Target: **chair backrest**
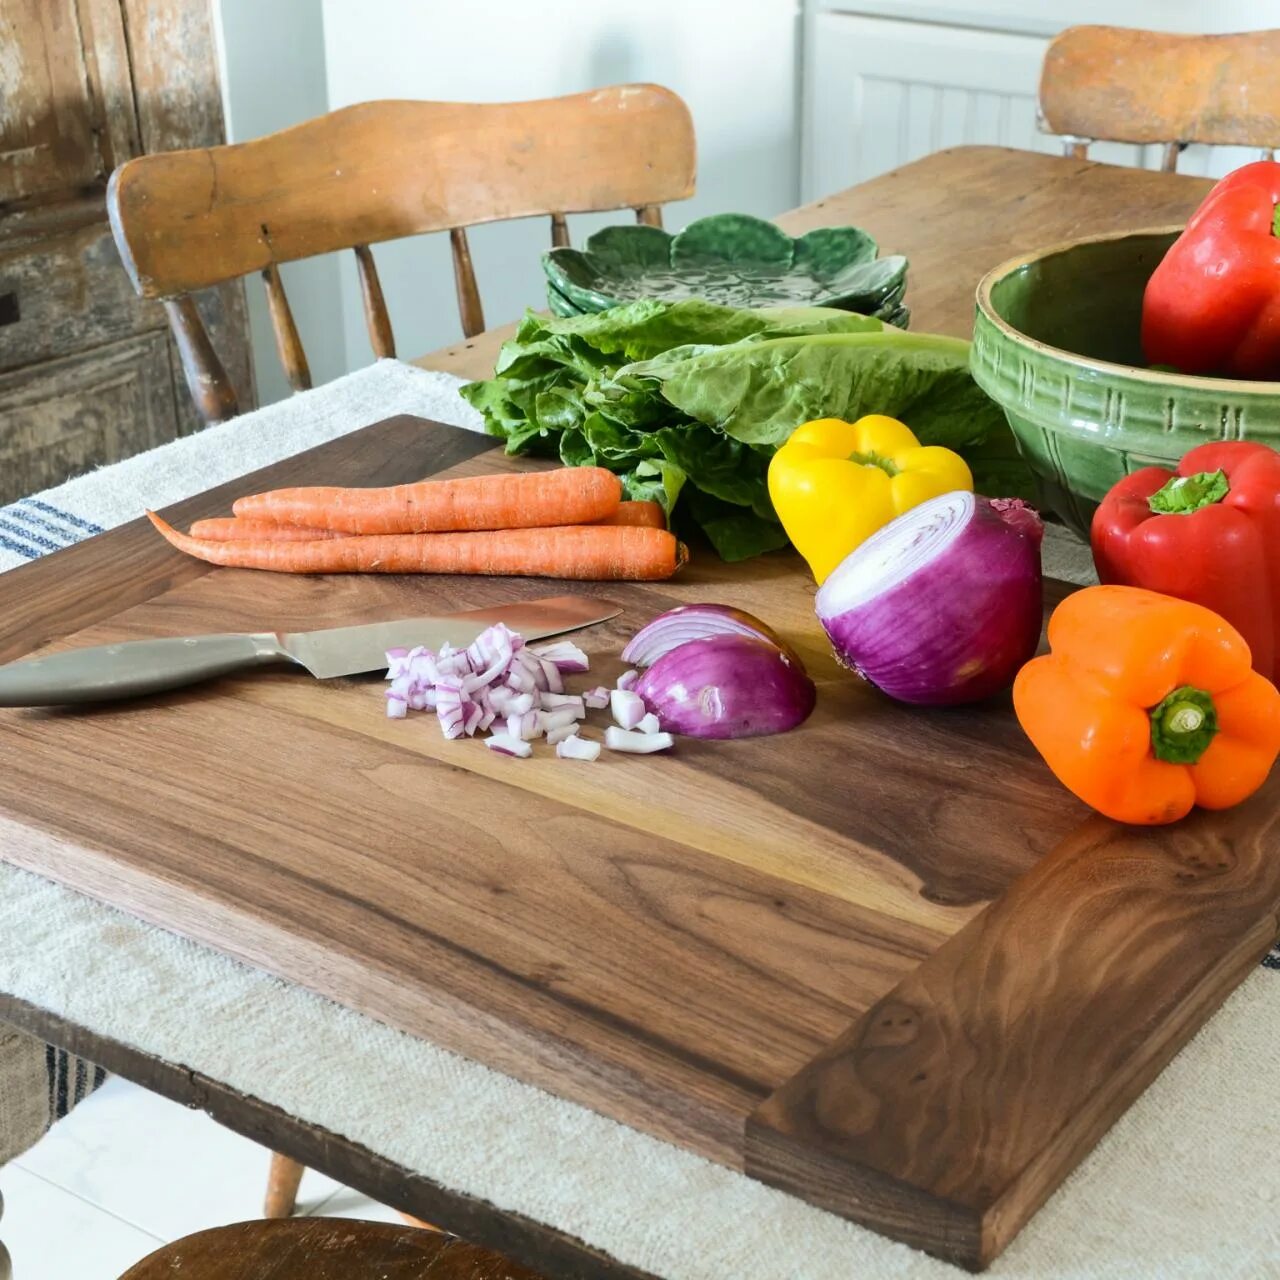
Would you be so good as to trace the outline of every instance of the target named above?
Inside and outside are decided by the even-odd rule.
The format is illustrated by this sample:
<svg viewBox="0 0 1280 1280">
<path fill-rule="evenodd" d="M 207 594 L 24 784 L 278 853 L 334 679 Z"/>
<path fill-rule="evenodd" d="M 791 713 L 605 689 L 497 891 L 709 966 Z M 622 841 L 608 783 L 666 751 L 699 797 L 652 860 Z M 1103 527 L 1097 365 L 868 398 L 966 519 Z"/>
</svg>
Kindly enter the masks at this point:
<svg viewBox="0 0 1280 1280">
<path fill-rule="evenodd" d="M 466 235 L 468 225 L 535 215 L 550 215 L 552 244 L 568 244 L 566 213 L 633 209 L 639 221 L 661 226 L 660 205 L 694 192 L 695 144 L 692 120 L 683 99 L 659 85 L 617 86 L 560 98 L 502 105 L 383 100 L 348 107 L 265 137 L 237 144 L 136 157 L 113 172 L 106 197 L 113 231 L 124 265 L 141 296 L 164 299 L 197 408 L 206 422 L 220 421 L 238 412 L 236 398 L 190 296 L 193 291 L 260 270 L 264 278 L 280 356 L 295 391 L 311 386 L 310 373 L 279 274 L 278 264 L 351 247 L 356 253 L 371 344 L 377 356 L 395 355 L 391 328 L 370 245 L 412 234 L 450 230 L 462 328 L 469 338 L 485 326 Z"/>
<path fill-rule="evenodd" d="M 1174 171 L 1180 149 L 1191 143 L 1250 146 L 1269 151 L 1280 144 L 1280 30 L 1223 35 L 1184 35 L 1106 26 L 1083 25 L 1066 29 L 1050 43 L 1043 64 L 1038 97 L 1043 129 L 1063 136 L 1067 153 L 1084 159 L 1091 140 L 1164 144 L 1163 169 Z"/>
</svg>

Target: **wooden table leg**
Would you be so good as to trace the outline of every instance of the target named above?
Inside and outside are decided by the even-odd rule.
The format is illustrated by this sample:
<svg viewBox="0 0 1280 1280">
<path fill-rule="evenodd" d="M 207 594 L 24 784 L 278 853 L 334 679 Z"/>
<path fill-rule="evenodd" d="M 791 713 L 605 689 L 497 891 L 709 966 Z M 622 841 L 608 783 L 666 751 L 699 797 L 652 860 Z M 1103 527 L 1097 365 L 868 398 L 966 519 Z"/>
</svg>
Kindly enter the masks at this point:
<svg viewBox="0 0 1280 1280">
<path fill-rule="evenodd" d="M 296 1206 L 296 1199 L 304 1169 L 303 1165 L 284 1155 L 272 1153 L 268 1185 L 264 1206 L 264 1217 L 270 1219 L 290 1218 L 293 1214 Z"/>
</svg>

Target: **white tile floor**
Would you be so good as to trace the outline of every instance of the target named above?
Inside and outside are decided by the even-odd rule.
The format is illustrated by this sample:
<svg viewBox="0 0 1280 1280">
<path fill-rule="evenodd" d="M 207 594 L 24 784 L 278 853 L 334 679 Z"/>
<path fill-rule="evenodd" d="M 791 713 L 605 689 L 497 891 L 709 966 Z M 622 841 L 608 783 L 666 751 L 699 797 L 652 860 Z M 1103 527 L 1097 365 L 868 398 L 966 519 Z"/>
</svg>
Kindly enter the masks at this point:
<svg viewBox="0 0 1280 1280">
<path fill-rule="evenodd" d="M 259 1217 L 270 1158 L 263 1149 L 205 1117 L 115 1077 L 48 1133 L 38 1145 L 0 1172 L 4 1206 L 0 1236 L 13 1256 L 15 1280 L 112 1280 L 159 1245 L 201 1229 Z M 310 1170 L 301 1186 L 298 1213 L 399 1222 L 397 1214 Z"/>
</svg>

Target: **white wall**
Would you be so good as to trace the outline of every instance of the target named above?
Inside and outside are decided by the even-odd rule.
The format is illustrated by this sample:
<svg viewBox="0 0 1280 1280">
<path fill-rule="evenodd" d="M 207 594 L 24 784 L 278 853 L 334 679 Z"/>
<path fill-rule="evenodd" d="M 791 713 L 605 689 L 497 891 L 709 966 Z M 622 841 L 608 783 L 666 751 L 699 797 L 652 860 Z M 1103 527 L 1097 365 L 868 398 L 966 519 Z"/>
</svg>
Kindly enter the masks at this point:
<svg viewBox="0 0 1280 1280">
<path fill-rule="evenodd" d="M 229 141 L 243 141 L 296 124 L 328 110 L 321 0 L 220 0 L 215 7 L 225 116 Z M 282 276 L 316 386 L 347 371 L 347 356 L 341 315 L 342 297 L 336 257 L 331 256 L 284 265 Z M 261 281 L 252 277 L 245 279 L 259 404 L 268 404 L 291 393 L 277 355 Z"/>
<path fill-rule="evenodd" d="M 798 195 L 797 100 L 798 0 L 425 0 L 322 0 L 329 108 L 380 97 L 483 101 L 509 101 L 558 95 L 626 81 L 656 81 L 682 94 L 692 110 L 699 143 L 698 192 L 693 200 L 666 209 L 667 226 L 675 228 L 704 213 L 737 209 L 768 217 L 795 205 Z M 457 340 L 460 335 L 447 236 L 435 235 L 379 246 L 375 251 L 401 358 L 411 358 Z M 488 324 L 515 320 L 526 306 L 545 305 L 538 256 L 551 243 L 548 219 L 479 227 L 468 234 Z M 355 368 L 370 358 L 353 265 L 341 265 L 348 363 Z M 578 244 L 590 230 L 630 215 L 571 218 L 570 233 Z"/>
</svg>

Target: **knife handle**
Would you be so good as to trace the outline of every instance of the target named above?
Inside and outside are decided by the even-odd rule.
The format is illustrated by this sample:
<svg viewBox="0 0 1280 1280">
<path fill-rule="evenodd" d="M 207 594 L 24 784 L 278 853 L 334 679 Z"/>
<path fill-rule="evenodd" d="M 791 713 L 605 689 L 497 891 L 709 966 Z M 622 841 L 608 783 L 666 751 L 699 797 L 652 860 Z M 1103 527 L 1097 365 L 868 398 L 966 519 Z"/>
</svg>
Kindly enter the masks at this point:
<svg viewBox="0 0 1280 1280">
<path fill-rule="evenodd" d="M 293 660 L 273 633 L 254 634 L 224 634 L 144 640 L 58 652 L 0 667 L 0 707 L 63 705 L 121 699 L 166 691 L 242 670 Z"/>
</svg>

